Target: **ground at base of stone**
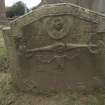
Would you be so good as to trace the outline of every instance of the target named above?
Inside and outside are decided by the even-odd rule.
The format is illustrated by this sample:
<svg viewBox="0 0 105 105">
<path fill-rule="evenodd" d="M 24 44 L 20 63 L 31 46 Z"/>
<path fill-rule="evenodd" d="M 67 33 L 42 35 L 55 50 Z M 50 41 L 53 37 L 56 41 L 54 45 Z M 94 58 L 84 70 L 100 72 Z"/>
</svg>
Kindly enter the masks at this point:
<svg viewBox="0 0 105 105">
<path fill-rule="evenodd" d="M 49 97 L 43 96 L 34 96 L 27 94 L 23 94 L 25 95 L 21 95 L 17 100 L 18 101 L 16 101 L 11 105 L 105 105 L 104 100 L 104 96 L 99 96 L 97 97 L 98 96 L 89 95 L 85 95 L 71 94 L 73 95 L 69 94 L 68 95 L 62 94 Z"/>
<path fill-rule="evenodd" d="M 9 73 L 0 73 L 0 105 L 105 105 L 105 95 L 104 90 L 100 91 L 98 91 L 91 93 L 93 92 L 88 93 L 82 92 L 73 92 L 69 91 L 56 93 L 49 93 L 45 94 L 41 93 L 39 94 L 33 93 L 35 94 L 29 93 L 25 93 L 23 92 L 19 93 L 15 91 L 14 90 L 11 84 L 12 84 L 11 77 Z"/>
</svg>

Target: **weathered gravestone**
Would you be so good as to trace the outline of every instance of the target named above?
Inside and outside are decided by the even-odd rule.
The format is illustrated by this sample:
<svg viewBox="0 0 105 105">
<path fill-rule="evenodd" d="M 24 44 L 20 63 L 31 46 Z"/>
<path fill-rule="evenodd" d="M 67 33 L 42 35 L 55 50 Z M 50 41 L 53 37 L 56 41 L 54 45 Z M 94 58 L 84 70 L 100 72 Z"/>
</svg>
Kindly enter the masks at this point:
<svg viewBox="0 0 105 105">
<path fill-rule="evenodd" d="M 0 17 L 5 17 L 5 5 L 4 0 L 0 0 Z"/>
<path fill-rule="evenodd" d="M 2 25 L 6 23 L 7 22 L 5 12 L 5 1 L 4 0 L 0 0 L 0 25 Z"/>
<path fill-rule="evenodd" d="M 89 90 L 91 89 L 104 87 L 105 83 L 105 35 L 105 17 L 101 14 L 96 13 L 75 5 L 68 3 L 62 4 L 50 4 L 39 7 L 30 13 L 15 20 L 10 23 L 10 27 L 4 28 L 5 37 L 6 43 L 9 53 L 10 65 L 10 69 L 15 82 L 15 86 L 20 89 L 27 91 L 35 89 L 62 90 L 70 89 L 74 90 L 83 89 Z"/>
</svg>

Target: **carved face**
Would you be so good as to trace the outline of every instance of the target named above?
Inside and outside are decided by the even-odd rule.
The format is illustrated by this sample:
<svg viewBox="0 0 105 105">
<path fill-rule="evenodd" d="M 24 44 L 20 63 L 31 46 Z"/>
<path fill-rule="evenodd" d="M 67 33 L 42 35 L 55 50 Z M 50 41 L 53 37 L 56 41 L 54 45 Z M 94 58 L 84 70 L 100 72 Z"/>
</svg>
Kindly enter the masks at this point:
<svg viewBox="0 0 105 105">
<path fill-rule="evenodd" d="M 68 33 L 70 29 L 71 25 L 72 27 L 73 22 L 72 18 L 63 17 L 57 16 L 59 17 L 53 17 L 47 18 L 45 22 L 45 26 L 43 27 L 47 28 L 44 30 L 47 30 L 48 35 L 52 38 L 58 40 L 56 39 L 61 39 L 65 37 Z"/>
<path fill-rule="evenodd" d="M 64 23 L 63 23 L 61 19 L 55 19 L 54 23 L 53 24 L 53 28 L 57 31 L 61 31 L 63 28 Z"/>
</svg>

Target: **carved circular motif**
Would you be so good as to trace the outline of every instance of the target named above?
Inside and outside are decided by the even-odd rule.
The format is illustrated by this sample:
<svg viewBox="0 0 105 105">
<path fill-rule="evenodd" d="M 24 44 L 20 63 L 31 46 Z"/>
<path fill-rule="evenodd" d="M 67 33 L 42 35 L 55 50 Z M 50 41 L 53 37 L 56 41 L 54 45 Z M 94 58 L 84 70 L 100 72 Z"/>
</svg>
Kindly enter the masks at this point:
<svg viewBox="0 0 105 105">
<path fill-rule="evenodd" d="M 47 31 L 49 36 L 54 39 L 61 39 L 67 35 L 69 31 L 71 26 L 72 26 L 73 22 L 73 19 L 70 17 L 68 17 L 64 16 L 66 17 L 62 16 L 63 17 L 59 16 L 55 16 L 57 17 L 53 17 L 47 18 L 45 25 L 44 23 L 45 26 L 43 27 L 45 27 Z"/>
<path fill-rule="evenodd" d="M 103 52 L 105 48 L 105 45 L 103 41 L 102 40 L 98 40 L 96 44 L 95 42 L 96 46 L 96 47 L 91 48 L 93 47 L 89 47 L 89 51 L 94 54 L 98 54 L 99 52 Z"/>
</svg>

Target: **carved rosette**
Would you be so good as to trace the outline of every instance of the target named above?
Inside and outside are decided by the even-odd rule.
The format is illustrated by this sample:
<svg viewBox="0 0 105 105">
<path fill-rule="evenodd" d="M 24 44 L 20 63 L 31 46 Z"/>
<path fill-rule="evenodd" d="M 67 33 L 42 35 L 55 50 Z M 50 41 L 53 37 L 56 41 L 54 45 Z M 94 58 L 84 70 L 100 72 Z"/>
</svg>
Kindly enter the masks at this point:
<svg viewBox="0 0 105 105">
<path fill-rule="evenodd" d="M 105 45 L 103 41 L 102 40 L 98 40 L 96 43 L 96 47 L 92 47 L 90 46 L 88 47 L 90 52 L 94 54 L 102 53 L 105 49 Z"/>
<path fill-rule="evenodd" d="M 104 32 L 98 33 L 96 31 L 96 33 L 92 35 L 89 41 L 89 44 L 93 44 L 97 46 L 95 47 L 88 46 L 90 47 L 88 47 L 89 51 L 93 54 L 97 54 L 105 52 L 105 44 L 103 40 L 104 38 L 102 34 Z"/>
</svg>

